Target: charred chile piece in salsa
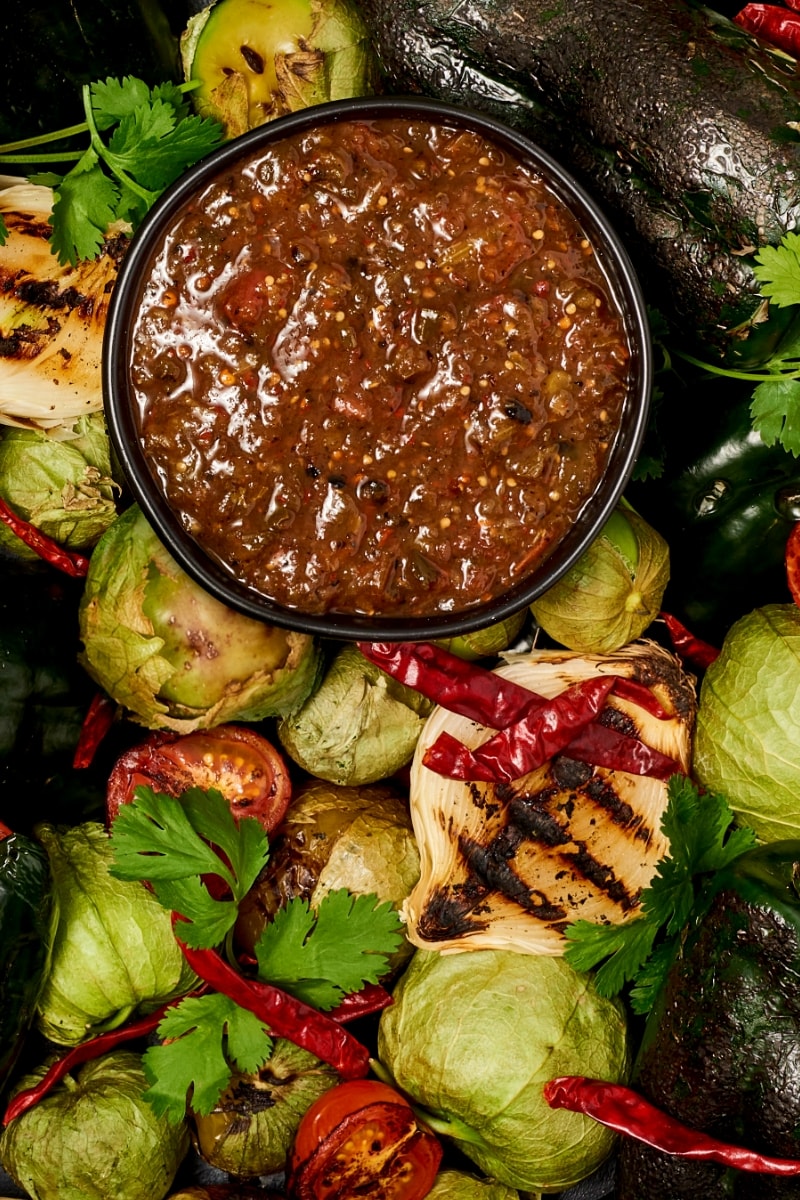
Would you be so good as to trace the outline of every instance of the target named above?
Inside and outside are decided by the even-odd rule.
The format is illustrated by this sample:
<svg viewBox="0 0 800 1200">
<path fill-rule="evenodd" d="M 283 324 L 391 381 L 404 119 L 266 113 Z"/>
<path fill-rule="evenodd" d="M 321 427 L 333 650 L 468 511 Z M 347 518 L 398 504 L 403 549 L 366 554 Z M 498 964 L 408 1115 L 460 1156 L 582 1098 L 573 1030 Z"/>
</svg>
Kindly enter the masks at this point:
<svg viewBox="0 0 800 1200">
<path fill-rule="evenodd" d="M 800 1121 L 800 998 L 796 983 L 800 966 L 800 840 L 770 843 L 745 853 L 713 879 L 714 896 L 707 914 L 696 921 L 649 1017 L 635 1069 L 633 1086 L 646 1098 L 687 1125 L 719 1139 L 778 1157 L 797 1158 Z M 732 1196 L 739 1200 L 792 1200 L 800 1196 L 800 1179 L 730 1172 L 723 1166 L 677 1159 L 634 1140 L 622 1139 L 618 1200 L 718 1200 Z"/>
</svg>

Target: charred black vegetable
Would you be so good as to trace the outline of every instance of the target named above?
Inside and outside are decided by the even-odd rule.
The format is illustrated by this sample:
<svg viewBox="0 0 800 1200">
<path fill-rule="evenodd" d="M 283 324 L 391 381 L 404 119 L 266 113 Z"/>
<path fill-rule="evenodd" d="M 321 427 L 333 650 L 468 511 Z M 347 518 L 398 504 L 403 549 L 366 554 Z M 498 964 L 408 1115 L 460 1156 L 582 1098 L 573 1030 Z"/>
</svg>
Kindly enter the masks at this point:
<svg viewBox="0 0 800 1200">
<path fill-rule="evenodd" d="M 776 242 L 800 219 L 800 76 L 795 62 L 761 45 L 723 16 L 685 0 L 572 0 L 567 4 L 528 0 L 510 5 L 494 0 L 455 5 L 449 0 L 364 0 L 363 8 L 391 87 L 428 93 L 494 113 L 527 131 L 580 177 L 606 207 L 626 239 L 642 278 L 676 315 L 685 335 L 734 362 L 759 361 L 772 351 L 789 326 L 792 310 L 767 315 L 749 264 L 757 247 Z"/>
<path fill-rule="evenodd" d="M 634 1072 L 634 1086 L 658 1106 L 696 1130 L 760 1152 L 793 1159 L 798 1157 L 797 1129 L 800 1124 L 800 1002 L 795 982 L 800 964 L 800 841 L 777 841 L 746 852 L 714 877 L 710 907 L 694 924 L 649 1018 Z M 674 1157 L 637 1141 L 622 1141 L 617 1200 L 796 1200 L 800 1195 L 800 1178 L 757 1174 Z"/>
</svg>

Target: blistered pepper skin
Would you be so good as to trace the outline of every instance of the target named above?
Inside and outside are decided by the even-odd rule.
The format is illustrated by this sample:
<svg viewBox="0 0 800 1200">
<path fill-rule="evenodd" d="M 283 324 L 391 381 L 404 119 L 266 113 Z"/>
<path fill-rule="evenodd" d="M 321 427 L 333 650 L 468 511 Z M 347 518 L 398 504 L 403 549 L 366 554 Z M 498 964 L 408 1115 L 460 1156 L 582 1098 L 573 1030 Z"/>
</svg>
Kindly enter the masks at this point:
<svg viewBox="0 0 800 1200">
<path fill-rule="evenodd" d="M 11 832 L 0 841 L 0 1092 L 4 1089 L 34 1016 L 36 1005 L 48 964 L 53 930 L 54 904 L 49 860 L 43 847 L 31 838 Z"/>
<path fill-rule="evenodd" d="M 766 844 L 744 854 L 714 879 L 714 894 L 708 913 L 697 921 L 672 966 L 665 985 L 647 1021 L 634 1073 L 634 1086 L 657 1105 L 693 1128 L 764 1153 L 797 1158 L 800 1123 L 800 938 L 800 839 Z M 750 1174 L 668 1156 L 642 1143 L 623 1138 L 620 1154 L 619 1200 L 791 1200 L 800 1198 L 800 1179 Z"/>
</svg>

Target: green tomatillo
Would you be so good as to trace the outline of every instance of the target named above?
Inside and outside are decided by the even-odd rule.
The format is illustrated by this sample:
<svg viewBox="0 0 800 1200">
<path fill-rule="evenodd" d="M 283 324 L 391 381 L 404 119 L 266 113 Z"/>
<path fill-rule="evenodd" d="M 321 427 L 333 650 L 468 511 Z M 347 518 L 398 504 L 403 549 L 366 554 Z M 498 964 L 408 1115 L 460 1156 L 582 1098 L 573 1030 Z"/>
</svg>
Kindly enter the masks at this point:
<svg viewBox="0 0 800 1200">
<path fill-rule="evenodd" d="M 535 619 L 546 633 L 568 649 L 583 653 L 611 653 L 641 636 L 659 612 L 669 577 L 669 547 L 663 537 L 623 500 L 616 508 L 595 540 L 566 574 L 530 606 Z"/>
<path fill-rule="evenodd" d="M 156 1116 L 144 1095 L 147 1085 L 139 1054 L 120 1049 L 85 1064 L 41 1098 L 35 1106 L 8 1124 L 0 1140 L 0 1158 L 5 1169 L 33 1200 L 156 1200 L 161 1200 L 167 1194 L 189 1144 L 187 1125 Z M 45 1068 L 20 1080 L 20 1088 L 32 1087 L 44 1073 Z"/>
</svg>

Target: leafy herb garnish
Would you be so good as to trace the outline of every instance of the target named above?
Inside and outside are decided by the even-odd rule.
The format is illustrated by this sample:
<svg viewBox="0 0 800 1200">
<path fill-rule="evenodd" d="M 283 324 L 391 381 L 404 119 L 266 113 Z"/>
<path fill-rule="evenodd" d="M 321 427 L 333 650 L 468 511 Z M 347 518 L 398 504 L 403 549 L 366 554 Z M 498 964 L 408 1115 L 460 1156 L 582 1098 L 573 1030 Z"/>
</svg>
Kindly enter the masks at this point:
<svg viewBox="0 0 800 1200">
<path fill-rule="evenodd" d="M 750 410 L 753 426 L 767 446 L 778 444 L 795 457 L 800 456 L 800 333 L 781 342 L 776 350 L 760 369 L 748 371 L 719 366 L 696 358 L 682 351 L 674 351 L 678 357 L 707 372 L 755 384 Z M 756 253 L 753 273 L 760 284 L 762 296 L 780 308 L 800 306 L 800 234 L 788 231 L 777 246 L 766 245 Z"/>
<path fill-rule="evenodd" d="M 157 1028 L 164 1043 L 149 1047 L 144 1053 L 143 1066 L 149 1086 L 145 1094 L 157 1116 L 168 1114 L 178 1121 L 185 1116 L 187 1094 L 191 1093 L 191 1107 L 197 1114 L 206 1115 L 210 1113 L 230 1080 L 232 1067 L 244 1074 L 252 1074 L 262 1068 L 272 1053 L 272 1039 L 257 1017 L 218 992 L 198 997 L 188 997 L 167 1012 Z"/>
<path fill-rule="evenodd" d="M 731 829 L 733 813 L 725 799 L 710 793 L 700 794 L 688 778 L 676 775 L 668 783 L 668 803 L 660 825 L 670 844 L 670 853 L 659 862 L 650 885 L 641 891 L 640 914 L 621 924 L 597 924 L 580 919 L 567 927 L 565 959 L 579 972 L 597 968 L 595 982 L 600 995 L 611 996 L 620 992 L 627 983 L 634 983 L 629 996 L 633 1012 L 647 1014 L 666 976 L 683 928 L 700 901 L 705 879 L 757 844 L 754 832 L 748 828 Z"/>
<path fill-rule="evenodd" d="M 325 1010 L 337 1006 L 346 994 L 359 991 L 368 983 L 377 983 L 387 967 L 385 955 L 389 945 L 396 951 L 402 939 L 396 915 L 390 904 L 377 904 L 375 895 L 355 896 L 343 889 L 327 894 L 315 914 L 304 901 L 297 899 L 278 912 L 272 923 L 266 926 L 255 949 L 260 977 L 283 988 L 312 1006 Z"/>
<path fill-rule="evenodd" d="M 106 239 L 109 227 L 115 221 L 128 222 L 134 229 L 159 196 L 179 175 L 221 143 L 224 133 L 218 121 L 193 115 L 183 93 L 195 84 L 179 85 L 167 82 L 151 87 L 135 76 L 118 79 L 111 77 L 81 88 L 86 122 L 58 131 L 0 146 L 0 162 L 24 165 L 72 161 L 76 163 L 67 174 L 30 174 L 31 180 L 54 188 L 51 247 L 62 265 L 96 257 Z M 75 150 L 30 153 L 31 149 L 62 139 L 89 134 L 89 145 Z M 0 216 L 0 245 L 5 241 L 8 232 Z"/>
<path fill-rule="evenodd" d="M 228 803 L 218 791 L 191 788 L 177 799 L 139 786 L 131 803 L 121 806 L 111 829 L 115 877 L 148 882 L 162 905 L 186 918 L 178 924 L 180 941 L 198 951 L 225 945 L 231 966 L 240 971 L 229 943 L 240 905 L 269 858 L 268 837 L 256 818 L 233 819 Z M 371 894 L 355 896 L 343 889 L 325 895 L 314 912 L 302 898 L 290 900 L 263 932 L 255 948 L 258 978 L 321 1010 L 334 1007 L 348 994 L 377 981 L 388 971 L 388 958 L 402 942 L 401 925 L 393 906 Z M 189 1094 L 194 1111 L 209 1113 L 236 1070 L 250 1074 L 264 1065 L 273 1050 L 269 1029 L 229 997 L 213 992 L 199 997 L 186 997 L 171 1008 L 157 1026 L 162 1043 L 147 1050 L 144 1063 L 150 1086 L 145 1094 L 157 1112 L 183 1117 Z M 212 876 L 224 884 L 225 894 L 219 898 L 208 886 Z"/>
</svg>

